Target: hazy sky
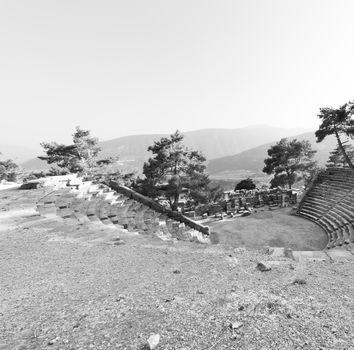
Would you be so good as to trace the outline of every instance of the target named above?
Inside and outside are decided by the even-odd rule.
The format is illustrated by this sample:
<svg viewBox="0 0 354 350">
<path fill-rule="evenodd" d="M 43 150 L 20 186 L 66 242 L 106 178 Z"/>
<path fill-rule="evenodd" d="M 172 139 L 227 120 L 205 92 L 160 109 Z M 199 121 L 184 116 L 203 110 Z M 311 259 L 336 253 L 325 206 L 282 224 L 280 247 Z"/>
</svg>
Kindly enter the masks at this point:
<svg viewBox="0 0 354 350">
<path fill-rule="evenodd" d="M 131 134 L 171 132 L 178 128 L 184 131 L 205 128 L 236 128 L 259 123 L 285 127 L 307 127 L 315 129 L 318 124 L 317 113 L 321 106 L 336 106 L 354 98 L 354 0 L 347 0 L 266 0 L 199 0 L 124 1 L 26 0 L 0 0 L 0 116 L 1 120 L 0 143 L 36 145 L 41 141 L 69 141 L 76 124 L 88 129 L 102 140 Z"/>
</svg>

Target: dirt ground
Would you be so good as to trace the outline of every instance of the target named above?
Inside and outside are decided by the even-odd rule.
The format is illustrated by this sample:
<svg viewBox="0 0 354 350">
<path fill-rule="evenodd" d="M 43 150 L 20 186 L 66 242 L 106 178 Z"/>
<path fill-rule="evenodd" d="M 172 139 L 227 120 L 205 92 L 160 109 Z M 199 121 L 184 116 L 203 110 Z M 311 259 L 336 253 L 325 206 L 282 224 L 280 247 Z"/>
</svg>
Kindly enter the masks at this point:
<svg viewBox="0 0 354 350">
<path fill-rule="evenodd" d="M 0 191 L 0 349 L 18 350 L 33 349 L 146 349 L 146 341 L 152 333 L 161 336 L 157 349 L 189 350 L 194 349 L 255 349 L 354 349 L 354 260 L 296 261 L 287 258 L 270 256 L 259 250 L 232 249 L 221 245 L 205 245 L 188 242 L 163 242 L 153 237 L 107 229 L 103 225 L 82 226 L 53 217 L 45 218 L 38 216 L 34 210 L 34 202 L 43 194 L 36 191 Z M 260 259 L 271 267 L 271 271 L 261 272 L 255 267 Z M 126 244 L 118 244 L 117 237 L 121 238 Z"/>
<path fill-rule="evenodd" d="M 215 233 L 211 237 L 212 241 L 227 245 L 234 247 L 243 246 L 250 248 L 260 248 L 265 246 L 284 247 L 288 247 L 294 250 L 310 250 L 325 249 L 328 239 L 326 233 L 318 226 L 312 222 L 303 218 L 292 215 L 292 208 L 278 208 L 274 210 L 269 210 L 268 207 L 264 207 L 246 217 L 238 217 L 210 223 L 211 231 Z"/>
</svg>

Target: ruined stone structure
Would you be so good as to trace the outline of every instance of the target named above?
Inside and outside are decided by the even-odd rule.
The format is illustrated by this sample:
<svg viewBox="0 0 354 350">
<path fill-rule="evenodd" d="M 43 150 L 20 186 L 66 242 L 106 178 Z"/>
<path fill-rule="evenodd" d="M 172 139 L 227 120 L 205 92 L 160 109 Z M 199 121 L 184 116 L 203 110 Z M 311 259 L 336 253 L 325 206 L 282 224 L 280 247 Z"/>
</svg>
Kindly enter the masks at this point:
<svg viewBox="0 0 354 350">
<path fill-rule="evenodd" d="M 117 182 L 112 181 L 108 184 L 111 188 L 119 193 L 128 197 L 160 213 L 165 215 L 169 218 L 184 224 L 191 228 L 201 232 L 204 234 L 209 235 L 210 233 L 208 227 L 199 224 L 189 218 L 189 217 L 185 216 L 179 212 L 173 211 L 157 203 L 151 199 L 127 187 L 118 184 Z"/>
<path fill-rule="evenodd" d="M 116 183 L 111 183 L 115 190 L 110 189 L 108 186 L 93 184 L 89 181 L 82 182 L 81 179 L 76 178 L 69 181 L 62 181 L 55 184 L 48 184 L 54 188 L 37 202 L 37 211 L 42 215 L 57 215 L 67 220 L 74 220 L 84 224 L 90 222 L 102 223 L 107 226 L 116 227 L 130 231 L 137 231 L 140 233 L 147 233 L 155 235 L 163 239 L 173 239 L 206 241 L 209 233 L 209 228 L 199 224 L 179 213 L 164 208 L 150 199 L 139 194 L 131 189 L 121 186 Z"/>
<path fill-rule="evenodd" d="M 320 226 L 328 234 L 328 248 L 345 244 L 354 243 L 354 171 L 348 168 L 328 168 L 325 172 L 318 174 L 317 178 L 304 196 L 300 203 L 296 214 L 314 222 Z"/>
</svg>

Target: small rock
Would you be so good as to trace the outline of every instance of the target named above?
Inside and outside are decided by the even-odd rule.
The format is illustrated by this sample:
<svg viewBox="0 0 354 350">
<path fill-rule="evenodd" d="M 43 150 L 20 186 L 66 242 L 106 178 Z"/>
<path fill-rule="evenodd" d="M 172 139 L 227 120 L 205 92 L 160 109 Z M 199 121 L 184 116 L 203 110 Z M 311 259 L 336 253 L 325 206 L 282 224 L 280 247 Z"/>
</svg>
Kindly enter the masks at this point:
<svg viewBox="0 0 354 350">
<path fill-rule="evenodd" d="M 241 328 L 243 325 L 243 323 L 239 322 L 231 322 L 229 325 L 229 327 L 233 330 Z"/>
<path fill-rule="evenodd" d="M 296 284 L 303 285 L 307 283 L 304 279 L 299 278 L 295 278 L 295 279 L 292 283 L 292 284 Z"/>
<path fill-rule="evenodd" d="M 126 243 L 124 241 L 120 239 L 120 240 L 114 242 L 114 245 L 118 246 L 119 245 L 123 245 Z"/>
<path fill-rule="evenodd" d="M 180 274 L 181 272 L 181 271 L 177 269 L 172 272 L 175 274 Z"/>
<path fill-rule="evenodd" d="M 262 272 L 270 271 L 271 269 L 271 267 L 265 263 L 263 262 L 258 262 L 257 267 L 258 270 Z"/>
<path fill-rule="evenodd" d="M 148 338 L 147 343 L 149 345 L 149 349 L 153 350 L 154 349 L 158 346 L 160 339 L 160 335 L 158 334 L 153 334 Z"/>
<path fill-rule="evenodd" d="M 125 298 L 124 296 L 120 295 L 114 300 L 117 302 L 123 301 Z"/>
<path fill-rule="evenodd" d="M 176 297 L 173 297 L 165 299 L 165 302 L 170 302 L 176 299 L 174 298 Z"/>
<path fill-rule="evenodd" d="M 48 341 L 48 345 L 54 345 L 59 339 L 59 337 L 56 337 L 55 339 Z"/>
</svg>

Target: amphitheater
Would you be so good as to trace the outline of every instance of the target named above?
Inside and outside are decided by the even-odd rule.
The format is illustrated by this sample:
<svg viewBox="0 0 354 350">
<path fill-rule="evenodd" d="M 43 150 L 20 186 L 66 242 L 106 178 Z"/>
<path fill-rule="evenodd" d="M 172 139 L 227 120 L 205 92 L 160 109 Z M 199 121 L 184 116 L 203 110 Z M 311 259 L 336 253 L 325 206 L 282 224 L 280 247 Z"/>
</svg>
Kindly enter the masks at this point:
<svg viewBox="0 0 354 350">
<path fill-rule="evenodd" d="M 354 268 L 354 174 L 350 169 L 332 168 L 320 175 L 302 198 L 296 209 L 291 209 L 292 218 L 316 227 L 326 239 L 324 250 L 295 250 L 286 246 L 249 247 L 228 245 L 226 240 L 212 245 L 213 230 L 178 213 L 172 212 L 131 190 L 114 182 L 104 185 L 94 184 L 74 176 L 47 178 L 37 184 L 0 191 L 0 259 L 1 265 L 0 318 L 1 322 L 0 349 L 180 349 L 354 349 Z M 152 334 L 159 338 L 158 345 L 146 342 Z"/>
<path fill-rule="evenodd" d="M 328 168 L 315 182 L 301 202 L 297 211 L 298 215 L 302 216 L 314 222 L 322 228 L 326 233 L 328 237 L 328 248 L 354 243 L 354 180 L 353 171 L 349 169 L 337 168 Z"/>
</svg>

